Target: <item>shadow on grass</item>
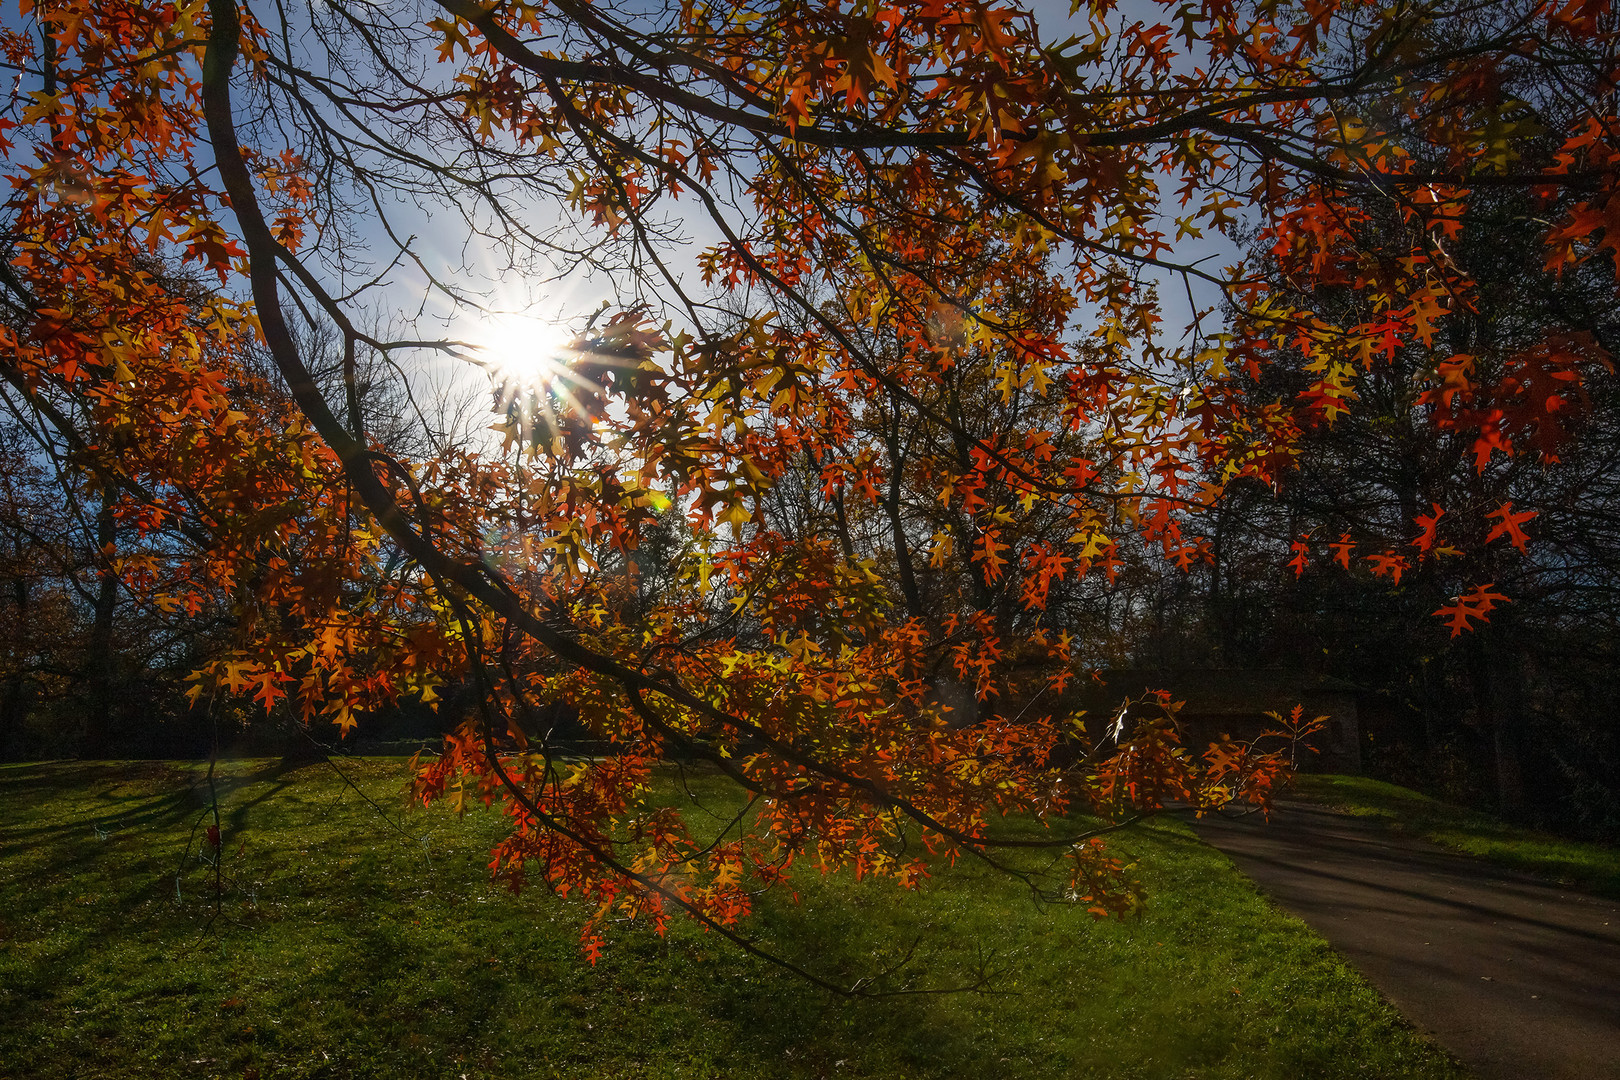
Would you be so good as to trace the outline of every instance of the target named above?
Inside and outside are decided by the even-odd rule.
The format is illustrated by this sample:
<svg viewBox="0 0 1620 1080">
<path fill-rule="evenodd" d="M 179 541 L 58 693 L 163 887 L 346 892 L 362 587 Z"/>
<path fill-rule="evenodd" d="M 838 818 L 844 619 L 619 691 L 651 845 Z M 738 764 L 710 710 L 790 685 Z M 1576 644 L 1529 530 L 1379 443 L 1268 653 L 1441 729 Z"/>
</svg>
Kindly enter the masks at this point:
<svg viewBox="0 0 1620 1080">
<path fill-rule="evenodd" d="M 211 797 L 206 778 L 206 764 L 180 766 L 158 762 L 67 762 L 0 767 L 0 805 L 10 808 L 5 816 L 12 824 L 0 827 L 8 846 L 18 851 L 44 846 L 57 850 L 89 849 L 78 843 L 85 831 L 98 838 L 135 830 L 160 831 L 190 825 L 194 815 L 208 807 Z M 253 808 L 276 797 L 294 782 L 291 775 L 309 764 L 269 761 L 231 763 L 232 769 L 216 777 L 215 791 L 231 822 L 240 828 Z M 232 797 L 257 785 L 269 785 L 246 801 Z"/>
<path fill-rule="evenodd" d="M 616 930 L 596 967 L 582 960 L 577 939 L 589 906 L 535 889 L 514 897 L 490 884 L 487 847 L 503 826 L 496 813 L 424 811 L 406 824 L 432 836 L 432 864 L 321 765 L 308 772 L 274 763 L 231 762 L 220 787 L 222 809 L 250 843 L 234 867 L 257 897 L 233 889 L 215 921 L 210 897 L 173 894 L 176 855 L 203 804 L 199 766 L 137 775 L 108 766 L 60 765 L 33 776 L 0 769 L 0 819 L 81 842 L 93 821 L 146 821 L 142 831 L 83 853 L 40 841 L 0 862 L 0 907 L 21 931 L 0 953 L 0 1061 L 17 1061 L 16 1080 L 260 1075 L 267 1078 L 556 1077 L 638 1078 L 780 1076 L 796 1080 L 911 1077 L 1282 1078 L 1387 1075 L 1438 1080 L 1453 1074 L 1314 939 L 1275 917 L 1219 858 L 1172 827 L 1144 830 L 1131 839 L 1164 887 L 1161 904 L 1139 923 L 1098 925 L 1064 908 L 1035 913 L 1022 887 L 971 864 L 946 868 L 919 893 L 804 869 L 796 880 L 803 904 L 770 895 L 748 929 L 793 961 L 843 983 L 883 970 L 921 938 L 917 956 L 897 977 L 931 987 L 972 981 L 985 942 L 1005 973 L 993 994 L 841 1000 L 680 921 L 664 937 Z M 403 778 L 399 762 L 345 766 L 370 795 L 385 801 Z M 735 804 L 699 781 L 696 792 L 718 816 Z M 1281 1017 L 1314 1008 L 1303 1035 L 1288 1032 Z"/>
</svg>

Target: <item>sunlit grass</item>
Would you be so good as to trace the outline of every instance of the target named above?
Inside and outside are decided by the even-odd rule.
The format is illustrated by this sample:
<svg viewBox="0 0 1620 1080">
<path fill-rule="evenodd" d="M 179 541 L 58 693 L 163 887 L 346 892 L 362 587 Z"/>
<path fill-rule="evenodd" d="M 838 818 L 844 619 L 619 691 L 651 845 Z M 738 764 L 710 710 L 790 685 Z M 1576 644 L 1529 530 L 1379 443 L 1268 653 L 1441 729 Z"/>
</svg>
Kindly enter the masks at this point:
<svg viewBox="0 0 1620 1080">
<path fill-rule="evenodd" d="M 1148 826 L 1124 840 L 1151 892 L 1148 914 L 1127 923 L 1095 923 L 1081 911 L 1037 907 L 1017 884 L 966 861 L 911 895 L 882 883 L 800 877 L 803 903 L 769 902 L 754 927 L 774 949 L 835 978 L 855 979 L 921 942 L 905 978 L 932 984 L 965 977 L 984 954 L 1003 972 L 991 993 L 849 1001 L 835 998 L 686 925 L 665 939 L 620 933 L 594 969 L 577 952 L 581 909 L 536 889 L 514 896 L 491 885 L 484 862 L 500 821 L 491 813 L 412 812 L 396 827 L 403 763 L 375 758 L 342 764 L 393 818 L 386 818 L 319 764 L 284 770 L 271 761 L 228 765 L 221 789 L 228 888 L 216 915 L 210 869 L 187 844 L 205 801 L 201 766 L 165 764 L 59 764 L 0 768 L 0 1073 L 8 1077 L 892 1077 L 1451 1077 L 1460 1075 L 1305 927 L 1268 906 L 1226 860 L 1173 821 Z M 723 814 L 728 803 L 712 782 L 697 784 L 702 803 Z"/>
</svg>

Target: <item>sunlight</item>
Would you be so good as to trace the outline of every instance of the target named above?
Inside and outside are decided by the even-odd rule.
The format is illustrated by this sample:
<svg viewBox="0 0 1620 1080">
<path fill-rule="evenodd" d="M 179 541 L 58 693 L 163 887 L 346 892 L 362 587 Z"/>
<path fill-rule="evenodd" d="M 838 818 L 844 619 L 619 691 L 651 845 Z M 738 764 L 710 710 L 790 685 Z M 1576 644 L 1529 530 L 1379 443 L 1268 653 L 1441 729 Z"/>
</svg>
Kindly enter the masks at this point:
<svg viewBox="0 0 1620 1080">
<path fill-rule="evenodd" d="M 538 391 L 547 388 L 558 374 L 566 370 L 572 337 L 564 327 L 545 320 L 515 315 L 505 315 L 492 319 L 480 329 L 478 347 L 487 371 L 494 383 L 516 390 Z"/>
<path fill-rule="evenodd" d="M 592 355 L 574 346 L 588 347 L 558 323 L 531 317 L 507 315 L 487 320 L 478 336 L 478 359 L 491 383 L 494 411 L 504 419 L 496 426 L 510 435 L 520 435 L 524 443 L 551 453 L 578 453 L 590 438 L 593 427 L 601 418 L 603 388 L 590 375 L 598 372 Z"/>
</svg>

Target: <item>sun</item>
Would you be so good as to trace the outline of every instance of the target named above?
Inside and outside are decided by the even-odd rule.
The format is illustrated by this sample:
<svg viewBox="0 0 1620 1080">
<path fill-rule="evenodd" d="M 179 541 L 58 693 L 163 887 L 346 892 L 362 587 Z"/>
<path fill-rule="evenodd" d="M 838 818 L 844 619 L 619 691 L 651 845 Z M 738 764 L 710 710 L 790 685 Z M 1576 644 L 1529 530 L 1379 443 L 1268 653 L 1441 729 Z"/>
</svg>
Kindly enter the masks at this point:
<svg viewBox="0 0 1620 1080">
<path fill-rule="evenodd" d="M 480 359 L 494 383 L 515 389 L 540 390 L 547 388 L 557 376 L 568 370 L 572 337 L 563 326 L 541 319 L 516 315 L 504 315 L 490 319 L 481 329 L 477 342 Z"/>
</svg>

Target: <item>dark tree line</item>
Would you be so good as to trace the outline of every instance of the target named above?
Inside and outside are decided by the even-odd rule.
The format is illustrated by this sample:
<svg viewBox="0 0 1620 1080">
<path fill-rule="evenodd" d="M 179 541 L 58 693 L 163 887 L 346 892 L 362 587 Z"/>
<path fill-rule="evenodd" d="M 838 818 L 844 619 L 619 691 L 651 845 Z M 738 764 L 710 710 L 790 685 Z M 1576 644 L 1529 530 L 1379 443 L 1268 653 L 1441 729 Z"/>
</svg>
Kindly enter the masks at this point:
<svg viewBox="0 0 1620 1080">
<path fill-rule="evenodd" d="M 1473 311 L 1455 313 L 1429 347 L 1405 346 L 1365 373 L 1351 411 L 1305 431 L 1296 461 L 1275 492 L 1257 485 L 1237 490 L 1196 524 L 1211 541 L 1209 562 L 1189 574 L 1159 573 L 1137 604 L 1146 616 L 1130 644 L 1133 660 L 1151 665 L 1289 666 L 1346 679 L 1381 699 L 1383 720 L 1372 723 L 1365 755 L 1372 771 L 1390 779 L 1563 828 L 1612 837 L 1620 831 L 1620 729 L 1611 712 L 1620 603 L 1620 387 L 1609 358 L 1620 355 L 1620 319 L 1612 305 L 1614 263 L 1599 258 L 1556 272 L 1546 269 L 1540 239 L 1551 208 L 1518 191 L 1483 198 L 1446 255 L 1481 286 Z M 1446 431 L 1448 408 L 1430 389 L 1437 369 L 1466 355 L 1483 381 L 1512 380 L 1516 358 L 1550 334 L 1564 335 L 1587 355 L 1579 392 L 1568 392 L 1555 430 L 1535 431 L 1511 452 L 1480 453 L 1475 432 Z M 1453 637 L 1435 613 L 1469 585 L 1487 581 L 1512 599 L 1472 632 Z M 1245 390 L 1253 400 L 1295 401 L 1316 376 L 1281 357 Z M 1508 503 L 1536 512 L 1522 527 L 1530 539 L 1522 552 L 1507 533 L 1488 543 L 1492 512 Z M 1438 501 L 1450 511 L 1435 523 L 1436 546 L 1424 557 L 1410 541 Z M 1372 204 L 1371 243 L 1403 228 L 1397 214 Z M 1409 563 L 1397 582 L 1366 559 L 1391 549 Z M 1561 386 L 1526 377 L 1520 393 L 1555 393 Z M 1343 566 L 1334 543 L 1355 544 Z M 1297 540 L 1310 552 L 1290 570 Z"/>
</svg>

